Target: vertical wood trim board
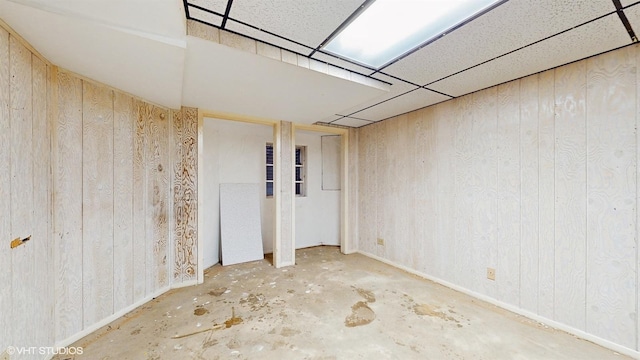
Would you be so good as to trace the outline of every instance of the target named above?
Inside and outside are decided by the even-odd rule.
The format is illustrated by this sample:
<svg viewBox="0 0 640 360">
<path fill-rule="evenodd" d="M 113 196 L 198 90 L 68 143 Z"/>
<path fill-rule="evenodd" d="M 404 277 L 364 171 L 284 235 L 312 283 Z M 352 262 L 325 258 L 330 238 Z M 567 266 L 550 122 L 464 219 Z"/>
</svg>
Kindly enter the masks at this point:
<svg viewBox="0 0 640 360">
<path fill-rule="evenodd" d="M 293 265 L 295 262 L 294 228 L 293 209 L 295 197 L 293 182 L 294 176 L 293 172 L 294 150 L 293 128 L 292 123 L 284 121 L 280 121 L 280 144 L 279 151 L 277 152 L 280 165 L 280 190 L 278 194 L 280 198 L 280 211 L 281 223 L 278 252 L 279 260 L 278 267 Z"/>
<path fill-rule="evenodd" d="M 9 40 L 10 48 L 10 108 L 11 158 L 10 165 L 11 187 L 11 232 L 14 237 L 26 238 L 33 235 L 33 204 L 34 200 L 33 191 L 34 187 L 33 166 L 33 137 L 32 68 L 32 53 L 13 36 Z M 31 307 L 35 280 L 34 245 L 28 243 L 11 251 L 13 309 L 15 322 L 19 317 L 24 316 L 23 322 L 29 324 L 35 321 Z M 34 339 L 24 331 L 14 331 L 13 340 L 15 346 L 33 346 Z M 45 240 L 40 237 L 39 241 Z"/>
<path fill-rule="evenodd" d="M 11 154 L 10 150 L 12 146 L 10 110 L 10 75 L 9 66 L 10 58 L 9 33 L 0 26 L 0 143 L 4 144 L 0 148 L 0 213 L 9 215 L 0 216 L 0 239 L 13 239 L 11 229 Z M 9 264 L 0 274 L 0 309 L 12 309 L 13 300 L 12 293 L 12 282 L 11 251 L 8 246 L 0 246 L 0 264 Z M 0 349 L 4 349 L 13 344 L 13 335 L 12 326 L 15 322 L 13 320 L 13 311 L 4 312 L 0 320 Z"/>
<path fill-rule="evenodd" d="M 555 70 L 555 106 L 556 152 L 555 175 L 556 191 L 555 216 L 556 231 L 555 262 L 555 319 L 581 330 L 585 330 L 585 304 L 586 228 L 586 118 L 585 114 L 586 76 L 586 62 L 580 61 Z"/>
<path fill-rule="evenodd" d="M 193 108 L 183 108 L 179 111 L 176 111 L 173 116 L 173 124 L 172 153 L 175 159 L 173 164 L 174 168 L 173 172 L 174 180 L 173 209 L 175 224 L 173 232 L 175 239 L 173 250 L 174 254 L 173 273 L 173 282 L 178 283 L 191 281 L 197 278 L 198 262 L 198 244 L 197 240 L 198 228 L 197 195 L 198 163 L 198 144 L 197 140 L 198 128 L 198 110 Z"/>
<path fill-rule="evenodd" d="M 638 164 L 640 160 L 640 140 L 637 128 L 640 109 L 640 46 L 635 45 L 500 85 L 364 127 L 357 130 L 357 165 L 358 247 L 359 251 L 411 269 L 522 312 L 531 314 L 605 344 L 638 355 L 640 321 L 638 315 L 640 296 L 640 252 L 637 239 L 640 231 Z M 495 281 L 487 279 L 487 268 L 495 268 Z M 377 245 L 377 239 L 384 239 L 384 245 Z"/>
<path fill-rule="evenodd" d="M 54 210 L 54 238 L 56 242 L 54 264 L 57 278 L 55 291 L 56 303 L 55 323 L 56 327 L 56 340 L 64 339 L 82 330 L 83 326 L 82 310 L 83 294 L 82 262 L 83 258 L 82 237 L 82 84 L 80 80 L 64 72 L 58 72 L 58 114 L 54 131 Z"/>
<path fill-rule="evenodd" d="M 134 231 L 133 236 L 135 240 L 133 244 L 133 283 L 134 301 L 138 301 L 146 297 L 147 260 L 146 255 L 146 210 L 147 204 L 146 200 L 147 175 L 144 169 L 146 162 L 146 146 L 145 135 L 147 124 L 144 112 L 146 108 L 144 103 L 138 100 L 133 100 L 134 104 L 134 119 L 135 123 L 134 132 L 134 142 L 133 147 L 134 151 L 133 164 L 133 227 Z"/>
<path fill-rule="evenodd" d="M 636 337 L 631 329 L 637 325 L 633 316 L 636 310 L 635 294 L 637 290 L 634 284 L 636 280 L 636 258 L 635 254 L 636 240 L 635 222 L 637 217 L 635 208 L 637 163 L 636 152 L 636 63 L 635 48 L 628 47 L 615 52 L 586 60 L 587 98 L 587 209 L 586 308 L 586 331 L 601 337 L 609 337 L 629 348 L 636 346 Z"/>
<path fill-rule="evenodd" d="M 114 221 L 113 192 L 113 92 L 107 89 L 85 81 L 83 85 L 83 137 L 82 160 L 83 182 L 82 190 L 83 196 L 82 208 L 83 220 L 82 229 L 83 269 L 83 322 L 86 327 L 113 313 L 113 276 L 108 276 L 114 273 L 113 244 L 114 239 L 113 228 Z"/>
<path fill-rule="evenodd" d="M 33 185 L 33 239 L 39 241 L 32 243 L 35 249 L 34 264 L 34 291 L 40 295 L 36 297 L 37 305 L 33 308 L 34 318 L 46 324 L 54 324 L 53 311 L 54 287 L 55 279 L 51 270 L 52 266 L 51 217 L 51 158 L 49 110 L 48 105 L 49 80 L 48 65 L 36 56 L 32 54 L 33 100 L 33 176 L 34 180 Z M 38 326 L 33 337 L 35 344 L 52 344 L 54 340 L 54 333 L 52 328 L 45 326 Z"/>
<path fill-rule="evenodd" d="M 133 105 L 133 99 L 128 95 L 114 91 L 113 106 L 113 187 L 114 191 L 113 206 L 114 219 L 113 265 L 114 270 L 113 283 L 114 287 L 113 302 L 113 312 L 118 312 L 134 302 L 134 285 L 132 276 L 134 269 L 134 258 L 133 254 L 134 234 L 133 211 L 133 161 L 134 157 L 133 142 L 135 120 Z"/>
</svg>

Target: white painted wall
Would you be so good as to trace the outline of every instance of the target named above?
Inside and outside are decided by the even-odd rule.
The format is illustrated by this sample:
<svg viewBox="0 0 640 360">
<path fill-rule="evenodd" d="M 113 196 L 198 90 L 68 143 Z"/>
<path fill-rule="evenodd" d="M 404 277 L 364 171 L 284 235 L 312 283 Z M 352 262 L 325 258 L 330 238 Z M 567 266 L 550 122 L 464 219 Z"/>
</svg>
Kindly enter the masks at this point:
<svg viewBox="0 0 640 360">
<path fill-rule="evenodd" d="M 260 183 L 260 188 L 263 246 L 265 254 L 273 252 L 274 199 L 266 197 L 264 182 L 265 176 L 265 144 L 273 141 L 273 130 L 270 126 L 205 118 L 203 135 L 204 149 L 204 180 L 205 185 L 203 210 L 205 215 L 204 231 L 201 238 L 204 245 L 204 264 L 205 268 L 217 263 L 219 258 L 220 231 L 219 210 L 219 183 Z M 296 197 L 296 248 L 320 245 L 339 245 L 340 221 L 340 191 L 322 191 L 322 180 L 321 133 L 298 132 L 295 137 L 297 145 L 307 146 L 307 197 Z"/>
<path fill-rule="evenodd" d="M 307 147 L 307 197 L 296 197 L 295 230 L 296 240 L 296 248 L 310 247 L 320 245 L 340 245 L 340 190 L 327 191 L 322 190 L 322 159 L 321 136 L 326 134 L 302 131 L 297 131 L 295 135 L 296 145 Z M 339 172 L 340 164 L 334 164 L 332 167 L 334 172 Z"/>
</svg>

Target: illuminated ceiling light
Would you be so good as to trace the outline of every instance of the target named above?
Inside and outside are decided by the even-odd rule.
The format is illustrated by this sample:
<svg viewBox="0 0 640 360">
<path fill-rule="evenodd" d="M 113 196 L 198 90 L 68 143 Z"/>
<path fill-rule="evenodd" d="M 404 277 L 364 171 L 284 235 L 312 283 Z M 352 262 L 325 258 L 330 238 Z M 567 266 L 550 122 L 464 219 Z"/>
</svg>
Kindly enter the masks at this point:
<svg viewBox="0 0 640 360">
<path fill-rule="evenodd" d="M 345 27 L 322 48 L 334 54 L 377 69 L 426 42 L 443 35 L 447 31 L 490 8 L 497 3 L 505 0 L 376 0 L 355 19 Z"/>
</svg>

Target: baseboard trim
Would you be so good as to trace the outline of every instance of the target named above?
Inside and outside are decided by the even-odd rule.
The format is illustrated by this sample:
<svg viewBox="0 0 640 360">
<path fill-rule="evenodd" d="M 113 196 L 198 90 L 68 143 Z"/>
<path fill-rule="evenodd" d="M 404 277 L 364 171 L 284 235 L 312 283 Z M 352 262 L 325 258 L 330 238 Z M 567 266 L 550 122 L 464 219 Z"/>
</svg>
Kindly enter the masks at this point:
<svg viewBox="0 0 640 360">
<path fill-rule="evenodd" d="M 499 307 L 551 327 L 568 333 L 607 348 L 618 353 L 633 357 L 640 360 L 640 352 L 625 347 L 610 341 L 558 322 L 541 316 L 531 312 L 503 302 L 438 278 L 429 275 L 408 267 L 369 253 L 358 250 L 357 253 L 397 268 L 407 272 L 431 281 Z"/>
</svg>

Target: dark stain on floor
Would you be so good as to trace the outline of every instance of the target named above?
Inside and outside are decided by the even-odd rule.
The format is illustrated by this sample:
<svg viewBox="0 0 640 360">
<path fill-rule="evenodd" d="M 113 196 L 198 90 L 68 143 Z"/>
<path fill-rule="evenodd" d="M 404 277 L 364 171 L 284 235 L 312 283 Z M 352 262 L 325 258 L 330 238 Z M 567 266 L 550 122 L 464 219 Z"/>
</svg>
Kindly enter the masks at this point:
<svg viewBox="0 0 640 360">
<path fill-rule="evenodd" d="M 227 292 L 227 288 L 225 287 L 220 287 L 222 288 L 217 288 L 212 290 L 208 292 L 209 295 L 217 297 L 225 293 L 226 290 Z"/>
<path fill-rule="evenodd" d="M 226 328 L 229 328 L 235 325 L 237 325 L 243 322 L 243 319 L 235 316 L 235 308 L 232 308 L 232 314 L 231 318 L 230 318 L 224 322 Z"/>
<path fill-rule="evenodd" d="M 356 290 L 360 296 L 362 296 L 368 303 L 372 303 L 376 301 L 376 298 L 373 292 L 360 288 L 356 288 Z"/>
<path fill-rule="evenodd" d="M 368 306 L 366 302 L 360 301 L 352 306 L 352 313 L 346 317 L 345 322 L 345 327 L 355 327 L 370 324 L 375 318 L 375 314 L 372 309 Z"/>
<path fill-rule="evenodd" d="M 200 307 L 199 307 L 194 310 L 194 315 L 199 316 L 201 316 L 207 314 L 209 311 L 207 309 Z"/>
</svg>

